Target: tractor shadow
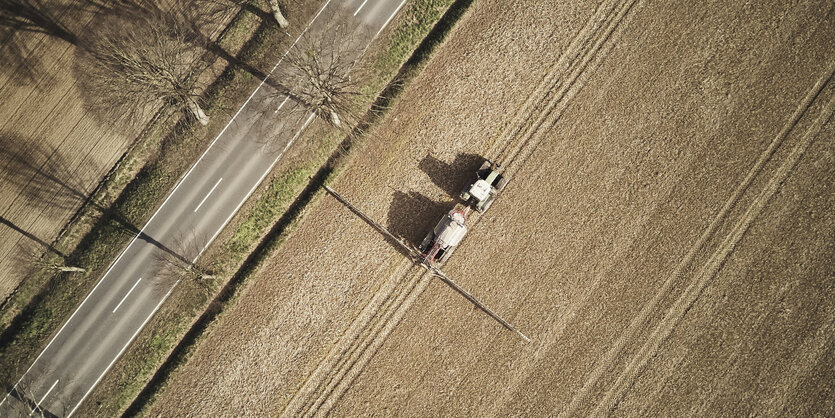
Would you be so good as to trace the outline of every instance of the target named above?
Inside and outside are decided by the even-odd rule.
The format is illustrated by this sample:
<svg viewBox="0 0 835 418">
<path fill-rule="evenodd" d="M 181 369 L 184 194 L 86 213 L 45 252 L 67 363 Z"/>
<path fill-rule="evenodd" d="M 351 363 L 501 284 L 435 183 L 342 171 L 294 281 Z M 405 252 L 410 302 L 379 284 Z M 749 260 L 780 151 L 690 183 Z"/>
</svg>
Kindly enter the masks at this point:
<svg viewBox="0 0 835 418">
<path fill-rule="evenodd" d="M 481 155 L 463 153 L 457 155 L 452 163 L 447 163 L 434 157 L 430 154 L 425 157 L 419 162 L 418 166 L 420 170 L 427 174 L 431 181 L 450 196 L 455 198 L 467 185 L 475 179 L 477 170 L 485 160 Z"/>
<path fill-rule="evenodd" d="M 437 202 L 414 191 L 404 192 L 395 190 L 393 194 L 387 217 L 387 227 L 394 235 L 404 239 L 407 243 L 417 246 L 421 243 L 426 234 L 436 225 L 443 215 L 454 207 L 455 201 Z"/>
</svg>

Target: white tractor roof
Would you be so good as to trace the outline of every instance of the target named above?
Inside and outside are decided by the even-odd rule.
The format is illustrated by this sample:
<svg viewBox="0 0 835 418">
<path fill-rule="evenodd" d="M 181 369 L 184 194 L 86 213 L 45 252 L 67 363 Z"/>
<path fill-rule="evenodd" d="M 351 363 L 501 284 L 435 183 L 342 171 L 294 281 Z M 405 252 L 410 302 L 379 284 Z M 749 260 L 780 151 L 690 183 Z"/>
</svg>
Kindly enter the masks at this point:
<svg viewBox="0 0 835 418">
<path fill-rule="evenodd" d="M 473 196 L 480 201 L 484 201 L 488 198 L 491 191 L 492 187 L 487 181 L 483 179 L 478 179 L 471 187 L 469 193 Z"/>
</svg>

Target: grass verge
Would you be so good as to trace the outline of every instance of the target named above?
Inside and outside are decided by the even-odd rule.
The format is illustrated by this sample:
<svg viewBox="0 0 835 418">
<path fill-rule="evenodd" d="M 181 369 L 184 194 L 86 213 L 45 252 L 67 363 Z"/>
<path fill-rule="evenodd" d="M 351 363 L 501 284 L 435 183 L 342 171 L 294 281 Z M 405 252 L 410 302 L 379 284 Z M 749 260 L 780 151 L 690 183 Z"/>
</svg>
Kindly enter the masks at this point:
<svg viewBox="0 0 835 418">
<path fill-rule="evenodd" d="M 89 271 L 85 274 L 53 274 L 46 272 L 35 273 L 22 284 L 4 306 L 0 318 L 4 330 L 0 334 L 0 381 L 4 390 L 9 390 L 58 328 L 81 302 L 123 248 L 139 230 L 133 225 L 141 225 L 159 205 L 164 197 L 189 166 L 188 162 L 196 159 L 195 152 L 204 146 L 223 126 L 218 122 L 228 118 L 222 102 L 212 98 L 245 96 L 252 88 L 252 83 L 223 75 L 205 90 L 207 109 L 216 116 L 207 128 L 195 129 L 176 112 L 164 108 L 152 119 L 134 143 L 104 179 L 59 235 L 54 246 L 67 254 L 68 264 L 82 266 Z M 251 32 L 252 21 L 242 12 L 231 19 L 219 36 L 216 43 L 228 50 L 238 50 L 244 41 L 241 34 Z M 211 61 L 204 64 L 204 70 L 211 66 Z"/>
<path fill-rule="evenodd" d="M 352 134 L 344 138 L 338 147 L 334 147 L 339 136 L 323 131 L 315 157 L 295 167 L 290 167 L 275 176 L 231 236 L 223 245 L 226 259 L 219 261 L 221 270 L 225 272 L 232 266 L 238 267 L 200 316 L 192 324 L 173 349 L 167 350 L 168 356 L 145 387 L 123 414 L 127 416 L 146 415 L 157 396 L 162 393 L 178 370 L 187 363 L 194 351 L 224 314 L 235 302 L 262 265 L 286 240 L 304 216 L 308 207 L 320 198 L 323 190 L 322 186 L 338 176 L 350 157 L 350 149 L 355 138 Z M 370 108 L 357 131 L 365 132 L 384 117 L 386 111 L 429 59 L 474 0 L 426 0 L 413 2 L 393 30 L 389 47 L 374 55 L 372 65 L 375 76 L 369 80 L 364 89 L 380 92 L 370 104 Z M 144 347 L 141 351 L 153 350 L 153 329 L 183 328 L 183 318 L 167 313 L 160 320 L 146 329 L 135 345 Z M 196 293 L 197 289 L 183 289 L 181 294 Z M 141 357 L 136 362 L 146 362 Z M 270 223 L 271 228 L 263 234 Z"/>
</svg>

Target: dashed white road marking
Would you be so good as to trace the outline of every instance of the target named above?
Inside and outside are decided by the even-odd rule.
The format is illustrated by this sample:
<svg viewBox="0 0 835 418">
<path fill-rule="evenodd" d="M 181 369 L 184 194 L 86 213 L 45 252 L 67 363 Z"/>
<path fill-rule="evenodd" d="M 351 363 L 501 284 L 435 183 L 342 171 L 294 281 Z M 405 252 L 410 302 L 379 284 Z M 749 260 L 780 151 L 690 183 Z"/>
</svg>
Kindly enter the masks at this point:
<svg viewBox="0 0 835 418">
<path fill-rule="evenodd" d="M 363 2 L 355 12 L 353 15 L 353 16 L 357 16 L 357 15 L 363 7 L 364 7 L 368 0 L 364 0 Z"/>
<path fill-rule="evenodd" d="M 104 376 L 111 368 L 113 365 L 121 356 L 127 348 L 134 340 L 140 331 L 142 331 L 147 323 L 170 295 L 179 282 L 179 279 L 160 301 L 153 310 L 143 322 L 120 351 L 113 359 L 104 371 L 90 388 L 67 416 L 66 418 L 70 418 L 97 385 Z"/>
<path fill-rule="evenodd" d="M 56 380 L 53 384 L 49 389 L 36 404 L 34 408 L 30 411 L 29 416 L 33 416 L 32 415 L 36 410 L 40 410 L 40 405 L 46 398 L 49 394 L 55 387 L 58 383 L 60 381 L 56 379 Z"/>
<path fill-rule="evenodd" d="M 275 113 L 277 113 L 286 103 L 289 99 L 289 96 L 286 96 L 284 100 L 282 102 L 276 109 L 274 112 Z"/>
<path fill-rule="evenodd" d="M 111 313 L 115 313 L 121 305 L 128 297 L 136 287 L 139 283 L 141 280 L 141 276 L 136 282 L 117 305 Z"/>
<path fill-rule="evenodd" d="M 237 212 L 243 204 L 248 200 L 250 196 L 261 183 L 277 163 L 279 160 L 287 150 L 314 118 L 316 112 L 311 112 L 309 116 L 303 125 L 294 135 L 281 152 L 275 159 L 268 169 L 264 172 L 257 182 L 250 190 L 244 199 L 240 202 L 236 208 L 227 218 L 221 226 L 195 257 L 192 263 L 195 263 L 205 250 L 209 246 L 225 227 L 231 219 Z"/>
<path fill-rule="evenodd" d="M 199 209 L 205 202 L 209 197 L 215 190 L 221 182 L 222 180 L 222 176 L 211 189 L 208 193 L 201 201 L 194 210 L 196 213 Z"/>
</svg>

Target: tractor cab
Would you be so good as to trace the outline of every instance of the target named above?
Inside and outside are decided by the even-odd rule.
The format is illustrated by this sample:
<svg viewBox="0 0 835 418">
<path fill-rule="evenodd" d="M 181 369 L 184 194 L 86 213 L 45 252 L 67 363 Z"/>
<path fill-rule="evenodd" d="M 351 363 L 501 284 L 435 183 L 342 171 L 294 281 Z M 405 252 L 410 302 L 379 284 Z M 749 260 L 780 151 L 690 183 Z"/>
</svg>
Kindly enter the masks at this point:
<svg viewBox="0 0 835 418">
<path fill-rule="evenodd" d="M 474 209 L 483 214 L 492 204 L 499 192 L 501 192 L 507 184 L 508 180 L 502 173 L 503 169 L 499 165 L 487 160 L 481 166 L 476 173 L 476 180 L 465 188 L 460 195 L 461 199 Z"/>
</svg>

